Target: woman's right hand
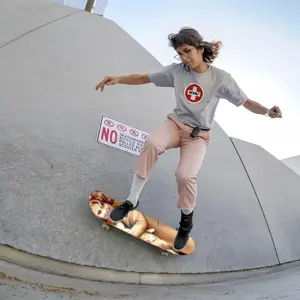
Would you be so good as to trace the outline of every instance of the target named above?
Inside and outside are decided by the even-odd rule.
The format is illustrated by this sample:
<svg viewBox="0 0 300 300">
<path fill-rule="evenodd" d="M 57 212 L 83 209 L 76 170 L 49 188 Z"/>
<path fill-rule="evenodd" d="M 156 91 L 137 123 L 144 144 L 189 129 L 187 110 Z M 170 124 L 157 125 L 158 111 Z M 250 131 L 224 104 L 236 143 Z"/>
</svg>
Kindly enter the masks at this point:
<svg viewBox="0 0 300 300">
<path fill-rule="evenodd" d="M 103 90 L 105 85 L 114 85 L 118 83 L 119 83 L 119 77 L 107 76 L 103 79 L 103 80 L 96 85 L 95 89 L 98 90 L 100 88 L 102 92 Z"/>
</svg>

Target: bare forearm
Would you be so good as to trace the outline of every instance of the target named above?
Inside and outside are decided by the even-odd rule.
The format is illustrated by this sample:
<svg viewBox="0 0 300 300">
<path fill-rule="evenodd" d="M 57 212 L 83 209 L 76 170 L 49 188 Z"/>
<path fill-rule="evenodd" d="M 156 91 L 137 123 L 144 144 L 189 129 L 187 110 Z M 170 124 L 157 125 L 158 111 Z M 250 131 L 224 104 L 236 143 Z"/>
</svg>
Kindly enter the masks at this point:
<svg viewBox="0 0 300 300">
<path fill-rule="evenodd" d="M 106 76 L 102 81 L 97 84 L 95 88 L 96 90 L 100 89 L 102 92 L 104 89 L 105 85 L 111 86 L 112 85 L 119 84 L 136 85 L 145 84 L 150 82 L 149 78 L 147 74 L 131 74 L 133 75 L 119 76 L 120 77 L 112 76 Z"/>
<path fill-rule="evenodd" d="M 259 114 L 263 115 L 268 114 L 269 111 L 270 110 L 259 103 L 255 101 L 249 99 L 244 103 L 244 107 L 250 111 L 256 114 Z"/>
<path fill-rule="evenodd" d="M 147 74 L 130 74 L 132 75 L 120 76 L 118 77 L 119 81 L 118 82 L 119 84 L 136 85 L 145 84 L 150 82 L 149 78 Z"/>
</svg>

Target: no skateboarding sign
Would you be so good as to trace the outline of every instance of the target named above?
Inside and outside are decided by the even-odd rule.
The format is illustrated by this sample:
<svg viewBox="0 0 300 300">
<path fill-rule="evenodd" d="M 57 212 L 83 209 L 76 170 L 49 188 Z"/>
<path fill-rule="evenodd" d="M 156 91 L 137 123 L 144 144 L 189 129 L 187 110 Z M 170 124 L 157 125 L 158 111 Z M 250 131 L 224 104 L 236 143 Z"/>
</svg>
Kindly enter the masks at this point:
<svg viewBox="0 0 300 300">
<path fill-rule="evenodd" d="M 130 153 L 135 155 L 139 155 L 149 134 L 141 130 L 134 127 L 121 122 L 107 116 L 103 115 L 100 123 L 97 138 L 97 142 L 104 144 L 111 147 L 116 148 L 125 152 Z"/>
</svg>

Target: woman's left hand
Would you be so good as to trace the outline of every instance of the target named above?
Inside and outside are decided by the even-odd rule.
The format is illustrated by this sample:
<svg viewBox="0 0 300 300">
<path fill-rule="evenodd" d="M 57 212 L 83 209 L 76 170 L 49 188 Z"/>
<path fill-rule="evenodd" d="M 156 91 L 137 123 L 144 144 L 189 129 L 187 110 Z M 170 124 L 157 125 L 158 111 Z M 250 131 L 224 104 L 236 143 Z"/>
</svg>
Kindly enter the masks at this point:
<svg viewBox="0 0 300 300">
<path fill-rule="evenodd" d="M 269 110 L 268 115 L 271 118 L 282 118 L 282 113 L 279 107 L 278 106 L 274 106 Z"/>
</svg>

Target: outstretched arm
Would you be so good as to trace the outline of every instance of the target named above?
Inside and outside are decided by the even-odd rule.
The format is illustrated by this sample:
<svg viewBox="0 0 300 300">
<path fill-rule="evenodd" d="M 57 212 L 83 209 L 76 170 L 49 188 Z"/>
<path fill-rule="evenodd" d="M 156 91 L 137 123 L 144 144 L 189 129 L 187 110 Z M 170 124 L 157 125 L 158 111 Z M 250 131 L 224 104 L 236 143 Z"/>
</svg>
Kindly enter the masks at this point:
<svg viewBox="0 0 300 300">
<path fill-rule="evenodd" d="M 148 75 L 149 74 L 130 74 L 132 75 L 120 76 L 118 77 L 119 81 L 118 83 L 121 84 L 134 85 L 138 85 L 143 84 L 150 83 L 150 81 Z"/>
<path fill-rule="evenodd" d="M 125 84 L 128 85 L 139 85 L 151 83 L 151 82 L 158 87 L 174 87 L 173 68 L 173 64 L 161 68 L 155 72 L 150 72 L 146 74 L 133 74 L 122 76 L 107 76 L 100 82 L 96 85 L 95 89 L 103 91 L 105 85 Z"/>
<path fill-rule="evenodd" d="M 149 77 L 148 74 L 130 74 L 132 75 L 118 76 L 107 76 L 100 82 L 96 85 L 95 89 L 97 90 L 100 88 L 102 92 L 103 90 L 105 85 L 125 84 L 130 85 L 138 85 L 150 83 Z"/>
<path fill-rule="evenodd" d="M 259 103 L 255 101 L 249 99 L 244 102 L 243 106 L 250 111 L 256 114 L 267 115 L 272 118 L 282 118 L 282 113 L 279 107 L 275 106 L 273 106 L 270 110 Z"/>
<path fill-rule="evenodd" d="M 228 101 L 237 106 L 243 105 L 246 109 L 256 114 L 267 115 L 271 118 L 282 118 L 282 113 L 279 107 L 273 106 L 270 110 L 259 103 L 248 98 L 247 96 L 232 77 L 230 74 L 226 79 L 224 83 L 220 85 L 220 88 L 218 92 L 219 97 L 227 99 Z"/>
</svg>

